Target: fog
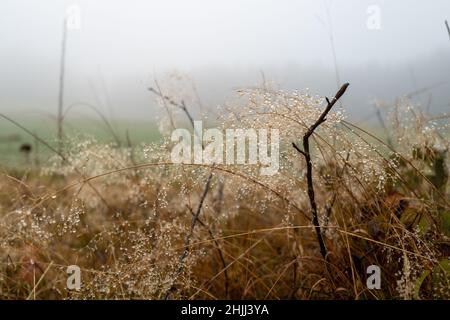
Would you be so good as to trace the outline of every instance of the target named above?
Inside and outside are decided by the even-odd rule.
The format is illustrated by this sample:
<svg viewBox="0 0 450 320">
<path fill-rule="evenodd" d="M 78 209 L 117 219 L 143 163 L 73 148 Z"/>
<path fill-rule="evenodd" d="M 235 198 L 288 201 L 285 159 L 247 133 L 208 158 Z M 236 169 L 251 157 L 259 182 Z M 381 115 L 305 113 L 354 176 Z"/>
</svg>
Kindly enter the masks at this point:
<svg viewBox="0 0 450 320">
<path fill-rule="evenodd" d="M 277 83 L 280 88 L 306 90 L 322 95 L 334 93 L 340 82 L 349 82 L 353 85 L 343 101 L 351 116 L 358 120 L 370 118 L 374 99 L 392 101 L 398 96 L 426 88 L 421 94 L 414 96 L 414 101 L 428 107 L 434 113 L 450 110 L 450 40 L 444 24 L 445 19 L 450 19 L 450 0 L 398 0 L 394 1 L 340 0 L 329 1 L 307 0 L 229 0 L 225 1 L 205 0 L 166 0 L 162 1 L 110 0 L 65 1 L 59 0 L 2 0 L 0 4 L 0 109 L 11 114 L 32 115 L 42 112 L 55 113 L 57 106 L 59 67 L 64 16 L 68 7 L 75 5 L 80 11 L 80 28 L 69 28 L 67 35 L 65 101 L 66 106 L 78 102 L 90 103 L 105 111 L 109 107 L 117 117 L 131 119 L 152 119 L 156 112 L 155 102 L 146 88 L 167 72 L 175 69 L 187 74 L 194 80 L 203 104 L 213 108 L 227 101 L 238 87 L 261 84 L 262 76 Z"/>
</svg>

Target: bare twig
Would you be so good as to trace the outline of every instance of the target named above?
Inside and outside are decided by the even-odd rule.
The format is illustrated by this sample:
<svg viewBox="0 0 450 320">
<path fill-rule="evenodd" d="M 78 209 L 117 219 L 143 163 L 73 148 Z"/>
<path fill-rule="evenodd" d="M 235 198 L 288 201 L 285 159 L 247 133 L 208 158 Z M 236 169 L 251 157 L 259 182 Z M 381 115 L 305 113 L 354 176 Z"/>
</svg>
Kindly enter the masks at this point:
<svg viewBox="0 0 450 320">
<path fill-rule="evenodd" d="M 191 231 L 186 239 L 186 247 L 183 253 L 180 257 L 179 262 L 179 268 L 174 278 L 174 283 L 184 269 L 184 262 L 189 252 L 188 247 L 195 227 L 197 223 L 202 225 L 207 228 L 209 232 L 211 237 L 213 237 L 213 235 L 210 228 L 199 219 L 199 214 L 200 214 L 204 199 L 209 189 L 210 184 L 212 176 L 212 174 L 210 174 L 207 181 L 203 195 L 200 201 L 199 206 L 195 214 L 193 213 L 193 218 L 191 227 Z M 194 131 L 194 135 L 200 138 L 201 136 L 201 132 L 197 132 L 194 123 L 194 119 L 188 109 L 183 99 L 180 103 L 175 101 L 170 97 L 163 94 L 156 81 L 157 90 L 151 87 L 148 88 L 148 90 L 161 98 L 168 112 L 167 104 L 171 105 L 182 110 L 187 117 Z M 218 243 L 215 244 L 219 253 L 220 258 L 225 270 L 227 266 L 222 252 Z M 228 296 L 228 276 L 226 270 L 224 274 L 225 278 L 225 287 L 226 293 Z M 166 301 L 170 296 L 170 293 L 176 289 L 173 283 L 170 289 L 166 293 L 165 297 Z M 202 149 L 205 147 L 202 143 Z"/>
<path fill-rule="evenodd" d="M 180 109 L 185 113 L 189 120 L 189 121 L 193 128 L 194 128 L 194 121 L 192 116 L 188 110 L 186 105 L 184 101 L 183 100 L 179 103 L 178 103 L 168 96 L 163 94 L 158 85 L 157 89 L 158 88 L 157 90 L 151 87 L 148 88 L 149 91 L 160 97 L 165 105 L 167 103 L 175 107 Z M 167 107 L 166 108 L 168 113 L 170 112 L 169 111 Z M 174 127 L 173 121 L 172 119 L 171 121 Z"/>
<path fill-rule="evenodd" d="M 199 217 L 203 206 L 204 201 L 209 191 L 212 178 L 212 172 L 209 176 L 201 197 L 198 206 L 192 219 L 190 230 L 185 239 L 184 251 L 183 252 L 179 259 L 178 268 L 173 278 L 172 284 L 169 289 L 166 293 L 164 299 L 167 300 L 169 299 L 171 293 L 176 290 L 175 282 L 182 273 L 184 269 L 185 265 L 185 261 L 189 253 L 190 245 L 193 235 L 195 227 L 199 221 Z"/>
<path fill-rule="evenodd" d="M 229 279 L 227 269 L 227 264 L 221 247 L 216 236 L 214 234 L 210 227 L 199 218 L 197 216 L 197 222 L 207 230 L 210 237 L 211 241 L 213 241 L 220 258 L 224 272 L 224 281 L 225 293 L 226 297 L 228 297 L 229 285 Z M 195 214 L 191 208 L 191 207 L 187 206 L 187 207 L 193 217 Z"/>
<path fill-rule="evenodd" d="M 172 129 L 176 128 L 175 127 L 175 126 L 172 115 L 166 101 L 169 101 L 169 103 L 172 102 L 167 99 L 168 97 L 163 94 L 159 85 L 158 81 L 156 79 L 154 80 L 157 90 L 153 89 L 155 88 L 150 87 L 149 90 L 162 98 L 162 102 L 164 107 L 165 108 L 169 118 Z"/>
<path fill-rule="evenodd" d="M 305 157 L 307 168 L 307 175 L 308 195 L 310 203 L 312 216 L 312 222 L 315 228 L 316 233 L 320 247 L 320 251 L 324 259 L 326 259 L 327 253 L 322 235 L 319 221 L 318 217 L 317 206 L 315 199 L 315 195 L 314 190 L 312 172 L 312 164 L 310 150 L 309 139 L 314 132 L 322 123 L 326 121 L 326 117 L 332 108 L 335 104 L 343 95 L 347 89 L 349 85 L 348 83 L 345 83 L 339 90 L 331 101 L 327 97 L 326 100 L 328 104 L 326 108 L 314 124 L 308 128 L 306 132 L 303 137 L 303 150 L 297 147 L 297 145 L 293 142 L 293 147 L 301 154 Z"/>
<path fill-rule="evenodd" d="M 188 118 L 193 128 L 194 126 L 194 121 L 186 106 L 185 102 L 182 99 L 180 106 L 180 107 L 186 115 Z"/>
<path fill-rule="evenodd" d="M 450 39 L 450 27 L 448 22 L 446 19 L 445 23 L 448 33 Z"/>
</svg>

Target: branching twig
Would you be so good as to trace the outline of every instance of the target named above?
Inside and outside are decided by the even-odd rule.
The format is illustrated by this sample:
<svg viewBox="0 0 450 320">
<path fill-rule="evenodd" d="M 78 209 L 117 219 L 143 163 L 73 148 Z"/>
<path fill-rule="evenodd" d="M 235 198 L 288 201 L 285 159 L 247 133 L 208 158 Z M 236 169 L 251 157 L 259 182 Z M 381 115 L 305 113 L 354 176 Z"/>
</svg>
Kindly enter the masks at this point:
<svg viewBox="0 0 450 320">
<path fill-rule="evenodd" d="M 203 205 L 205 199 L 209 190 L 212 178 L 212 172 L 209 176 L 203 192 L 199 203 L 194 215 L 193 216 L 190 230 L 185 239 L 184 250 L 182 255 L 180 256 L 178 264 L 178 268 L 173 278 L 172 284 L 169 289 L 166 293 L 164 298 L 165 300 L 169 299 L 171 292 L 176 291 L 175 282 L 182 273 L 184 269 L 185 265 L 184 264 L 189 252 L 190 244 L 194 231 L 195 227 L 199 220 L 199 218 Z"/>
<path fill-rule="evenodd" d="M 208 229 L 208 231 L 211 237 L 214 238 L 211 229 L 204 223 L 199 219 L 200 210 L 209 187 L 212 176 L 211 173 L 208 178 L 203 197 L 201 198 L 200 205 L 196 213 L 192 212 L 191 208 L 189 208 L 193 217 L 193 221 L 190 236 L 186 240 L 186 248 L 181 257 L 180 258 L 180 268 L 176 275 L 175 280 L 181 273 L 184 267 L 183 263 L 188 253 L 188 246 L 194 229 L 197 222 L 201 225 Z M 194 120 L 185 103 L 182 99 L 180 103 L 179 103 L 174 100 L 170 97 L 163 94 L 161 90 L 156 81 L 155 81 L 158 90 L 154 89 L 156 88 L 149 87 L 148 90 L 158 96 L 162 99 L 165 106 L 167 106 L 166 102 L 167 103 L 175 107 L 180 109 L 184 112 L 188 119 L 194 131 L 195 136 L 200 139 L 202 133 L 196 131 Z M 220 247 L 218 243 L 214 240 L 217 250 L 218 250 L 220 259 L 224 268 L 225 286 L 226 295 L 228 296 L 228 282 L 227 265 L 224 256 Z M 173 283 L 171 287 L 166 294 L 165 299 L 168 299 L 171 291 L 176 290 Z M 204 149 L 204 146 L 202 142 L 202 149 Z"/>
<path fill-rule="evenodd" d="M 223 252 L 221 247 L 216 236 L 214 234 L 210 227 L 199 218 L 197 216 L 197 222 L 207 230 L 211 240 L 214 244 L 216 248 L 223 267 L 224 273 L 225 296 L 228 297 L 229 279 L 227 269 L 227 264 L 225 260 Z M 191 208 L 191 207 L 187 206 L 188 209 L 194 218 L 195 214 Z"/>
<path fill-rule="evenodd" d="M 152 87 L 149 87 L 148 90 L 158 96 L 164 101 L 175 107 L 180 109 L 185 113 L 189 120 L 190 124 L 194 127 L 194 122 L 193 118 L 189 112 L 183 99 L 180 103 L 178 103 L 168 96 L 163 94 L 159 88 L 158 86 L 158 90 L 157 90 Z"/>
<path fill-rule="evenodd" d="M 171 105 L 182 110 L 184 112 L 188 119 L 194 131 L 194 133 L 197 137 L 201 137 L 201 133 L 195 131 L 194 120 L 185 103 L 183 99 L 179 104 L 170 97 L 162 93 L 159 87 L 158 86 L 158 90 L 155 89 L 149 86 L 148 90 L 158 96 L 163 100 L 164 105 L 166 105 L 166 102 Z M 166 108 L 168 113 L 170 114 L 170 113 L 167 107 Z M 173 120 L 171 120 L 172 123 L 174 128 Z"/>
<path fill-rule="evenodd" d="M 297 147 L 297 145 L 293 142 L 293 147 L 301 154 L 305 157 L 307 168 L 307 176 L 308 196 L 309 198 L 312 216 L 312 222 L 315 228 L 316 233 L 320 247 L 320 251 L 324 259 L 326 259 L 327 253 L 322 235 L 319 221 L 318 217 L 317 206 L 315 199 L 315 195 L 314 190 L 312 172 L 312 164 L 310 150 L 309 139 L 314 132 L 322 123 L 326 121 L 326 117 L 334 105 L 342 96 L 350 84 L 346 83 L 340 89 L 335 96 L 331 101 L 326 97 L 327 104 L 326 108 L 314 124 L 308 129 L 303 137 L 303 150 Z"/>
<path fill-rule="evenodd" d="M 149 90 L 149 91 L 153 92 L 158 95 L 162 98 L 162 102 L 167 113 L 169 118 L 172 129 L 176 128 L 175 127 L 175 126 L 172 115 L 169 108 L 168 107 L 166 101 L 166 96 L 164 96 L 158 83 L 156 79 L 155 80 L 155 84 L 157 88 L 157 90 L 154 89 L 150 87 Z"/>
</svg>

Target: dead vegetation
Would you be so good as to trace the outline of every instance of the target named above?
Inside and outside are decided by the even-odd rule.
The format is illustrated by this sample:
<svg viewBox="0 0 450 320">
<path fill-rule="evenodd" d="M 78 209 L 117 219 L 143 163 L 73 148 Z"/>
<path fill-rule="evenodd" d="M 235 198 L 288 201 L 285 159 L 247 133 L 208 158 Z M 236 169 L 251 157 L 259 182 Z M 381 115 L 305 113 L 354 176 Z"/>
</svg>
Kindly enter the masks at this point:
<svg viewBox="0 0 450 320">
<path fill-rule="evenodd" d="M 307 94 L 270 89 L 267 85 L 259 89 L 241 90 L 239 99 L 227 105 L 218 122 L 221 127 L 275 128 L 280 131 L 280 171 L 274 176 L 260 176 L 257 166 L 227 165 L 175 165 L 170 162 L 170 140 L 152 145 L 136 145 L 125 148 L 77 139 L 65 139 L 63 151 L 55 150 L 55 157 L 38 168 L 2 171 L 0 182 L 0 297 L 4 299 L 134 299 L 450 299 L 450 248 L 449 235 L 450 218 L 448 168 L 448 118 L 431 118 L 405 100 L 400 100 L 390 111 L 386 125 L 392 145 L 346 120 L 345 113 L 330 110 L 348 86 L 343 87 L 331 101 Z M 153 91 L 170 118 L 163 119 L 173 127 L 192 120 L 193 116 L 188 112 L 189 98 L 165 92 L 159 86 Z M 82 269 L 82 287 L 79 292 L 66 289 L 66 267 L 75 264 Z M 382 290 L 368 290 L 366 268 L 375 264 L 382 269 Z"/>
</svg>

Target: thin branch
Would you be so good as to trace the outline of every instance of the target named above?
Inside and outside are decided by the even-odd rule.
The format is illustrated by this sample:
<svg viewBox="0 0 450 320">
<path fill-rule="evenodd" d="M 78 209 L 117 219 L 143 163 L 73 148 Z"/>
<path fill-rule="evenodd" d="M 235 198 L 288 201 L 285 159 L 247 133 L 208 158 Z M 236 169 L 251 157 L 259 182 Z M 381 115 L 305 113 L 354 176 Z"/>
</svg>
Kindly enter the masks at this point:
<svg viewBox="0 0 450 320">
<path fill-rule="evenodd" d="M 191 115 L 188 110 L 184 101 L 185 100 L 182 100 L 180 106 L 180 107 L 184 112 L 188 118 L 190 122 L 190 123 L 194 129 L 194 121 Z"/>
<path fill-rule="evenodd" d="M 349 83 L 345 83 L 339 90 L 331 101 L 327 98 L 326 99 L 327 103 L 328 103 L 326 108 L 316 122 L 310 127 L 306 133 L 303 138 L 304 140 L 308 140 L 315 130 L 319 125 L 326 121 L 326 117 L 331 109 L 334 105 L 343 95 L 347 89 L 349 85 Z"/>
<path fill-rule="evenodd" d="M 185 239 L 185 248 L 182 255 L 180 256 L 178 264 L 178 268 L 173 278 L 172 284 L 165 294 L 164 300 L 169 300 L 170 294 L 176 290 L 175 282 L 182 273 L 185 267 L 185 261 L 188 256 L 191 240 L 192 239 L 195 227 L 197 225 L 204 201 L 209 191 L 212 178 L 212 172 L 209 176 L 195 213 L 193 216 L 190 230 L 188 234 Z"/>
<path fill-rule="evenodd" d="M 304 156 L 306 157 L 306 153 L 298 147 L 297 146 L 294 142 L 293 145 L 294 149 L 300 153 Z"/>
<path fill-rule="evenodd" d="M 225 296 L 228 297 L 229 285 L 229 279 L 227 269 L 227 264 L 221 247 L 216 237 L 210 227 L 199 218 L 197 216 L 197 220 L 199 224 L 207 230 L 210 237 L 211 241 L 213 241 L 220 258 L 224 270 L 224 278 Z M 187 206 L 188 210 L 194 218 L 195 214 L 191 207 Z"/>
<path fill-rule="evenodd" d="M 308 194 L 311 210 L 312 220 L 318 240 L 321 254 L 326 261 L 327 252 L 323 238 L 319 221 L 318 216 L 317 203 L 316 205 L 313 180 L 312 173 L 312 163 L 311 159 L 309 139 L 314 132 L 322 123 L 326 121 L 326 117 L 336 102 L 343 96 L 349 85 L 348 83 L 345 83 L 339 90 L 331 101 L 326 97 L 327 106 L 323 112 L 314 124 L 308 129 L 303 137 L 303 150 L 297 147 L 295 143 L 293 143 L 293 147 L 301 154 L 303 155 L 306 161 L 307 169 L 307 178 Z"/>
<path fill-rule="evenodd" d="M 154 89 L 150 87 L 149 90 L 149 91 L 153 92 L 158 95 L 162 98 L 163 105 L 168 115 L 172 129 L 176 128 L 175 127 L 175 126 L 172 115 L 169 108 L 168 107 L 166 101 L 167 100 L 163 94 L 159 85 L 158 81 L 155 79 L 154 81 L 157 88 L 157 90 Z"/>
<path fill-rule="evenodd" d="M 448 33 L 450 39 L 450 27 L 448 22 L 446 19 L 445 23 Z"/>
<path fill-rule="evenodd" d="M 192 116 L 188 110 L 184 100 L 182 100 L 179 104 L 170 97 L 166 95 L 162 94 L 161 90 L 158 85 L 158 90 L 154 89 L 153 87 L 149 87 L 148 90 L 158 96 L 162 99 L 166 106 L 166 102 L 171 105 L 182 110 L 186 115 L 188 117 L 189 121 L 193 128 L 194 128 L 194 121 Z M 166 109 L 168 110 L 167 106 Z"/>
</svg>

